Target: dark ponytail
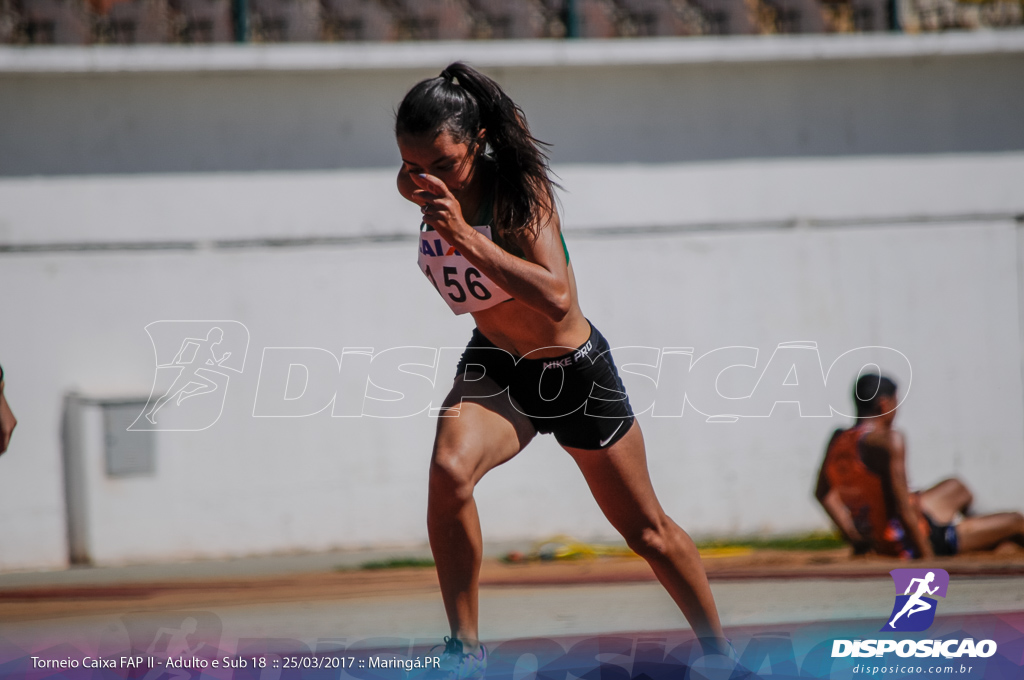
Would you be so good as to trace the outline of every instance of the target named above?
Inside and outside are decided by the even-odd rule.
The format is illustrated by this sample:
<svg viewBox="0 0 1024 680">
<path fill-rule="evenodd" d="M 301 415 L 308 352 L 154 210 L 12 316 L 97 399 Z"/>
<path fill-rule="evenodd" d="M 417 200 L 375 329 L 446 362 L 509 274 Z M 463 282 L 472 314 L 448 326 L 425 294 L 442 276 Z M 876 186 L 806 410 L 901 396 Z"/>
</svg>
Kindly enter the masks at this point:
<svg viewBox="0 0 1024 680">
<path fill-rule="evenodd" d="M 535 238 L 539 226 L 555 209 L 553 183 L 549 176 L 548 158 L 542 148 L 545 144 L 532 136 L 522 110 L 509 98 L 496 82 L 459 61 L 448 66 L 439 77 L 421 81 L 408 92 L 397 111 L 395 135 L 432 136 L 448 131 L 457 142 L 472 143 L 482 128 L 495 162 L 494 219 L 497 241 L 508 248 L 524 237 Z"/>
</svg>

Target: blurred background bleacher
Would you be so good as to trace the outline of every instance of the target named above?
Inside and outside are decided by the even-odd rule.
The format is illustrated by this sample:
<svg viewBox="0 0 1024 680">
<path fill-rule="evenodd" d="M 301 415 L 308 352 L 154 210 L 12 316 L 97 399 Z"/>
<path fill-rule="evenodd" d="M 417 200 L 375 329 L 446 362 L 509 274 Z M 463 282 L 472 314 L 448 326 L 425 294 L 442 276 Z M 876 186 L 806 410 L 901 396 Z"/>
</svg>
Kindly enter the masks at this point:
<svg viewBox="0 0 1024 680">
<path fill-rule="evenodd" d="M 804 34 L 890 31 L 921 32 L 1023 25 L 1024 0 L 0 0 L 0 44 L 125 44 L 237 42 L 270 42 L 553 39 L 570 37 L 603 38 L 791 33 Z"/>
</svg>

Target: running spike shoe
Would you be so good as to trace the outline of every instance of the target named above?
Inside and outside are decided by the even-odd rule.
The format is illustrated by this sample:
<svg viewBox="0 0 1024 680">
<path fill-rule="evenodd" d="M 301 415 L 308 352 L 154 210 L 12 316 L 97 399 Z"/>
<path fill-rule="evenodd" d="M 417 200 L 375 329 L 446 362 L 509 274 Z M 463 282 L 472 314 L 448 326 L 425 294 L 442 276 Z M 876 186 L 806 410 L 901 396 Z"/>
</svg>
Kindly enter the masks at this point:
<svg viewBox="0 0 1024 680">
<path fill-rule="evenodd" d="M 444 637 L 444 650 L 441 654 L 439 665 L 428 674 L 428 680 L 478 680 L 484 677 L 487 665 L 487 653 L 486 648 L 482 643 L 478 652 L 474 654 L 464 652 L 463 643 L 455 637 Z"/>
</svg>

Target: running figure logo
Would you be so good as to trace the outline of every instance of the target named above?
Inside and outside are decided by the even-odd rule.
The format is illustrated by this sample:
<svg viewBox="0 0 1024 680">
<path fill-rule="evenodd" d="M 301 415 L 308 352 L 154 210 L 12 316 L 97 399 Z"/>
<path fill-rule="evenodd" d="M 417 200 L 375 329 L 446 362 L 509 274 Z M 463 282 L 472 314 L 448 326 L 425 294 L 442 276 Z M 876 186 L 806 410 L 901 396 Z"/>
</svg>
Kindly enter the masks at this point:
<svg viewBox="0 0 1024 680">
<path fill-rule="evenodd" d="M 895 583 L 897 593 L 893 609 L 888 622 L 881 630 L 910 632 L 923 631 L 932 625 L 936 612 L 937 601 L 929 596 L 946 597 L 949 580 L 949 574 L 943 569 L 894 569 L 890 573 Z"/>
<path fill-rule="evenodd" d="M 220 419 L 231 373 L 242 373 L 249 340 L 248 329 L 239 321 L 157 321 L 146 326 L 156 357 L 156 373 L 150 396 L 141 414 L 128 429 L 160 431 L 197 431 L 207 429 Z"/>
<path fill-rule="evenodd" d="M 220 619 L 210 612 L 198 611 L 167 611 L 127 614 L 120 618 L 133 655 L 146 657 L 150 670 L 143 672 L 104 673 L 103 678 L 127 680 L 188 680 L 213 677 L 206 674 L 196 660 L 209 660 L 218 655 L 223 627 Z"/>
</svg>

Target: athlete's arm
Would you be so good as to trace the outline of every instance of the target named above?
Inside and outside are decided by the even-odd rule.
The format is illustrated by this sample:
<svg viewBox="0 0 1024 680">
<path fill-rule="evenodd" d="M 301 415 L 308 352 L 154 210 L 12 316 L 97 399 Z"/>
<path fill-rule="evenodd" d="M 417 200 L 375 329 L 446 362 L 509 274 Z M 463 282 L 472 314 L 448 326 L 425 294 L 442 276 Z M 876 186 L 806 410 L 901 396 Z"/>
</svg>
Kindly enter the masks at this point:
<svg viewBox="0 0 1024 680">
<path fill-rule="evenodd" d="M 888 462 L 881 477 L 883 481 L 883 490 L 901 523 L 911 545 L 916 548 L 917 554 L 920 558 L 930 558 L 935 556 L 928 538 L 921 529 L 919 511 L 911 504 L 911 495 L 906 478 L 905 455 L 905 442 L 901 433 L 894 430 L 879 434 L 884 437 L 879 448 L 872 445 L 873 449 L 883 449 Z"/>
<path fill-rule="evenodd" d="M 843 537 L 853 548 L 855 554 L 864 554 L 870 549 L 870 544 L 857 530 L 851 514 L 836 490 L 832 489 L 825 472 L 825 461 L 824 458 L 819 471 L 815 492 L 815 496 Z M 833 434 L 826 451 L 830 450 L 835 438 L 843 431 L 837 429 Z"/>
<path fill-rule="evenodd" d="M 819 500 L 821 504 L 846 541 L 850 543 L 854 550 L 854 554 L 864 554 L 870 549 L 870 545 L 860 534 L 855 527 L 852 516 L 846 506 L 842 502 L 837 491 L 832 490 Z"/>
<path fill-rule="evenodd" d="M 507 252 L 466 223 L 461 212 L 461 206 L 441 180 L 430 175 L 410 175 L 421 191 L 414 192 L 417 202 L 428 207 L 423 216 L 424 223 L 432 227 L 470 262 L 513 297 L 557 322 L 564 318 L 572 304 L 568 271 L 560 239 L 557 212 L 552 208 L 545 223 L 538 225 L 537 238 L 518 243 L 527 259 L 521 259 Z"/>
<path fill-rule="evenodd" d="M 831 489 L 825 470 L 825 466 L 828 456 L 828 452 L 832 447 L 836 439 L 841 433 L 842 429 L 835 429 L 829 443 L 826 448 L 826 455 L 823 459 L 820 467 L 816 486 L 815 495 L 818 500 L 823 503 L 825 498 L 827 497 Z"/>
<path fill-rule="evenodd" d="M 848 509 L 842 502 L 837 492 L 831 491 L 819 500 L 821 504 L 846 541 L 852 545 L 855 554 L 864 554 L 870 549 L 870 545 L 859 533 L 856 529 L 851 515 Z"/>
</svg>

